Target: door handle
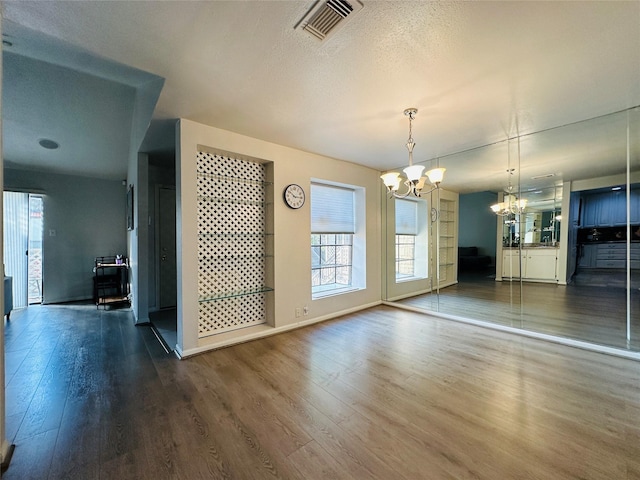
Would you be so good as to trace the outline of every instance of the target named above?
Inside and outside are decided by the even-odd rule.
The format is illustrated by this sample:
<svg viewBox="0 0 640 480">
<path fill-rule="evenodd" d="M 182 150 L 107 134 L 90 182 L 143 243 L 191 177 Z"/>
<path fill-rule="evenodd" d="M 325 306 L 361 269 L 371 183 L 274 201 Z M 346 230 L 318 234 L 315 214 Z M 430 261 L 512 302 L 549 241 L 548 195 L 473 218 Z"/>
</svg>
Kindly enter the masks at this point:
<svg viewBox="0 0 640 480">
<path fill-rule="evenodd" d="M 167 259 L 167 255 L 162 254 L 164 255 L 161 256 L 161 260 L 164 261 L 168 260 Z"/>
</svg>

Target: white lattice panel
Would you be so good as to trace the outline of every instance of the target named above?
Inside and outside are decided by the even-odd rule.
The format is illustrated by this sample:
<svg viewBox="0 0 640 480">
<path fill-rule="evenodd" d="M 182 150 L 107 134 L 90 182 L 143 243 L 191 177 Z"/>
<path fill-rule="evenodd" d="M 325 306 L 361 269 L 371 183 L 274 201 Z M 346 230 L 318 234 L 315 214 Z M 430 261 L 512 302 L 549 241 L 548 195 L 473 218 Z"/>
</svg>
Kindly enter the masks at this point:
<svg viewBox="0 0 640 480">
<path fill-rule="evenodd" d="M 264 313 L 260 316 L 256 315 L 257 312 L 264 312 L 266 309 L 266 296 L 263 292 L 259 294 L 236 297 L 226 298 L 211 302 L 203 302 L 199 304 L 199 336 L 200 338 L 219 333 L 264 323 Z"/>
<path fill-rule="evenodd" d="M 261 293 L 265 284 L 265 174 L 264 166 L 258 163 L 202 152 L 197 155 L 198 182 L 197 186 L 198 204 L 198 247 L 199 269 L 198 275 L 199 315 L 199 336 L 202 337 L 266 322 L 265 293 Z"/>
</svg>

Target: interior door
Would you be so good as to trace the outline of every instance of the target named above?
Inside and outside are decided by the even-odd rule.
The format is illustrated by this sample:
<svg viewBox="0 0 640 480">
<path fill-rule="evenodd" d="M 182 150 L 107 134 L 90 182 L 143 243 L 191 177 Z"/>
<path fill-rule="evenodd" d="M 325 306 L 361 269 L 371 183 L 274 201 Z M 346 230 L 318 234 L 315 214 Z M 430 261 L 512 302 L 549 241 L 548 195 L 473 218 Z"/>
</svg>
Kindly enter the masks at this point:
<svg viewBox="0 0 640 480">
<path fill-rule="evenodd" d="M 164 309 L 177 306 L 176 235 L 176 193 L 174 188 L 160 186 L 158 189 L 158 251 L 159 256 L 158 263 L 159 267 L 158 274 L 159 307 Z"/>
</svg>

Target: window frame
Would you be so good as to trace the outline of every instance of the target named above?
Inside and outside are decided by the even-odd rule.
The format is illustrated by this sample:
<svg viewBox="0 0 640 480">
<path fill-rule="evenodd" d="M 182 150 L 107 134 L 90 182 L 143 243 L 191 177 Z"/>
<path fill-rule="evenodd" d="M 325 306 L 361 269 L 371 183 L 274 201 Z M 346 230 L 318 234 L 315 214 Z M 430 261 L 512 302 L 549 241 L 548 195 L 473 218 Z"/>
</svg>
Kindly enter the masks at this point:
<svg viewBox="0 0 640 480">
<path fill-rule="evenodd" d="M 429 278 L 428 265 L 428 250 L 429 212 L 427 199 L 406 199 L 395 199 L 395 202 L 411 202 L 415 205 L 415 225 L 407 221 L 406 212 L 399 212 L 401 204 L 395 203 L 395 216 L 396 220 L 394 236 L 395 244 L 394 250 L 395 282 L 400 283 L 418 280 L 423 280 Z M 404 244 L 399 243 L 400 237 L 414 237 L 413 258 L 405 257 L 400 258 L 400 250 Z M 406 263 L 411 261 L 413 262 L 413 275 L 401 274 L 399 268 L 402 262 Z M 402 222 L 400 226 L 398 222 Z"/>
<path fill-rule="evenodd" d="M 322 180 L 312 179 L 310 200 L 312 213 L 310 242 L 311 266 L 311 288 L 312 300 L 320 299 L 325 297 L 347 293 L 366 288 L 366 266 L 365 189 L 361 187 Z M 335 231 L 314 231 L 314 186 L 335 188 L 352 192 L 353 220 L 353 228 L 351 232 Z M 322 283 L 322 270 L 333 270 L 336 281 L 339 275 L 337 270 L 346 268 L 350 271 L 346 275 L 349 279 L 349 283 Z M 328 249 L 335 248 L 334 256 L 324 257 L 334 263 L 323 264 L 322 248 Z M 337 254 L 340 247 L 349 252 L 341 254 L 348 261 L 339 260 Z M 344 237 L 338 242 L 339 235 L 349 237 L 347 242 Z M 331 237 L 335 238 L 335 243 L 330 243 Z M 313 273 L 320 270 L 319 274 Z"/>
</svg>

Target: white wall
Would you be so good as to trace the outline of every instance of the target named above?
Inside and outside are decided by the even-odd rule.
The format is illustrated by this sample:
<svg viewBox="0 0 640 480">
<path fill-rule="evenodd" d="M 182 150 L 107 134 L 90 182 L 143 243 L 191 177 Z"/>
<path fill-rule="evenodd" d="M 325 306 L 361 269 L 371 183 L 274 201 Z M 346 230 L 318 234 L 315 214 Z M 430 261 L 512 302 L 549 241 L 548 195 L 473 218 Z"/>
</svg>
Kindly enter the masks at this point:
<svg viewBox="0 0 640 480">
<path fill-rule="evenodd" d="M 141 324 L 148 323 L 148 260 L 146 252 L 148 241 L 148 185 L 147 181 L 148 171 L 148 154 L 138 152 L 148 130 L 152 115 L 164 83 L 163 78 L 153 76 L 150 81 L 137 85 L 133 105 L 127 174 L 127 185 L 133 185 L 134 191 L 134 230 L 127 233 L 127 250 L 130 261 L 130 276 L 132 307 L 135 324 Z"/>
<path fill-rule="evenodd" d="M 4 168 L 4 189 L 9 190 L 44 193 L 43 278 L 44 303 L 55 303 L 91 299 L 93 295 L 93 270 L 95 256 L 122 254 L 126 256 L 126 188 L 121 181 L 92 179 L 83 177 Z"/>
<path fill-rule="evenodd" d="M 0 464 L 5 465 L 10 451 L 10 445 L 5 436 L 5 381 L 4 352 L 4 326 L 0 331 Z M 0 182 L 3 182 L 3 168 L 4 164 L 2 144 L 2 120 L 0 115 Z M 0 45 L 0 112 L 2 104 L 2 48 Z M 0 222 L 0 252 L 3 252 L 3 222 Z M 0 289 L 0 307 L 4 314 L 4 289 Z M 0 9 L 0 34 L 2 30 L 2 9 Z M 2 196 L 0 196 L 0 208 L 3 208 L 3 203 Z"/>
<path fill-rule="evenodd" d="M 148 292 L 149 288 L 148 265 L 149 261 L 147 252 L 149 227 L 148 222 L 149 211 L 148 206 L 148 155 L 144 153 L 135 154 L 135 161 L 130 161 L 128 167 L 127 182 L 133 189 L 134 218 L 132 231 L 127 231 L 127 248 L 130 264 L 131 304 L 135 324 L 145 324 L 149 322 Z"/>
<path fill-rule="evenodd" d="M 215 340 L 198 340 L 197 333 L 198 305 L 197 289 L 198 270 L 197 247 L 196 155 L 199 145 L 273 162 L 274 182 L 274 204 L 275 307 L 274 330 L 290 328 L 302 321 L 311 322 L 380 303 L 381 299 L 381 268 L 380 183 L 378 171 L 354 164 L 293 149 L 182 119 L 177 126 L 177 163 L 176 172 L 178 239 L 178 345 L 183 357 L 211 347 Z M 366 289 L 317 300 L 311 298 L 310 218 L 309 201 L 300 210 L 290 210 L 282 202 L 282 192 L 287 184 L 296 183 L 304 187 L 308 199 L 311 177 L 364 187 L 366 191 Z M 303 318 L 295 318 L 295 308 L 309 306 L 309 315 Z"/>
</svg>

